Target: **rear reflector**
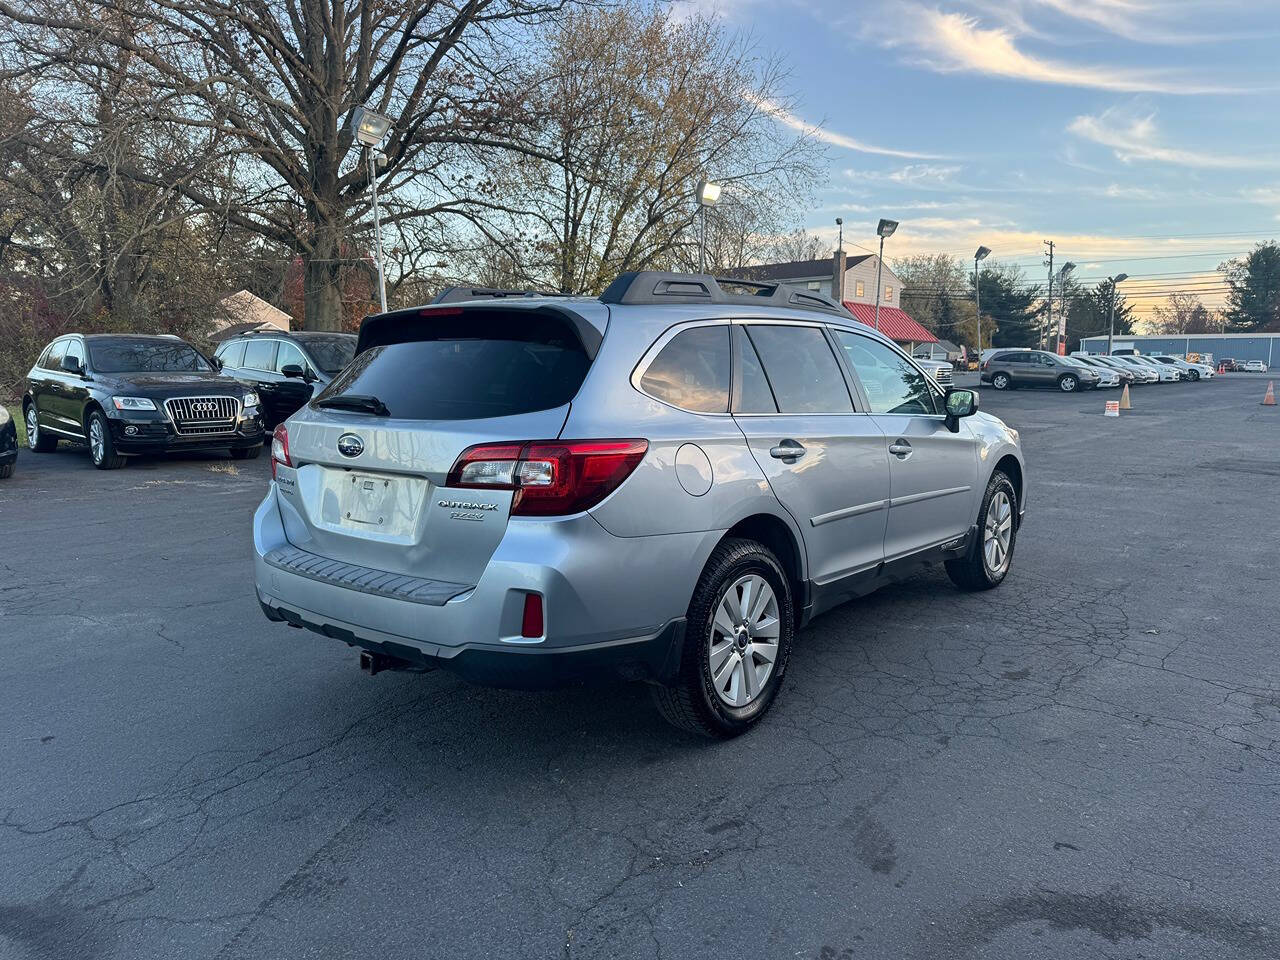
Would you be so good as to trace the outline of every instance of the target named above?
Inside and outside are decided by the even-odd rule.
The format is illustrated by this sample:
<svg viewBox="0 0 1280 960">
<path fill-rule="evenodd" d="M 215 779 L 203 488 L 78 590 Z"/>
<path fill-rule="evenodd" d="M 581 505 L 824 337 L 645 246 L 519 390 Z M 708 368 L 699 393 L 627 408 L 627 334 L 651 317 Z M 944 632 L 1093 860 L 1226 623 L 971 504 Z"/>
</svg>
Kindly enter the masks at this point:
<svg viewBox="0 0 1280 960">
<path fill-rule="evenodd" d="M 620 440 L 546 441 L 477 445 L 462 452 L 447 477 L 448 487 L 515 490 L 511 511 L 514 515 L 539 516 L 563 515 L 584 511 L 599 503 L 622 483 L 642 460 L 647 450 L 647 441 L 642 439 Z"/>
<path fill-rule="evenodd" d="M 543 596 L 538 593 L 526 593 L 524 603 L 521 634 L 523 638 L 540 638 L 545 634 L 543 608 Z"/>
</svg>

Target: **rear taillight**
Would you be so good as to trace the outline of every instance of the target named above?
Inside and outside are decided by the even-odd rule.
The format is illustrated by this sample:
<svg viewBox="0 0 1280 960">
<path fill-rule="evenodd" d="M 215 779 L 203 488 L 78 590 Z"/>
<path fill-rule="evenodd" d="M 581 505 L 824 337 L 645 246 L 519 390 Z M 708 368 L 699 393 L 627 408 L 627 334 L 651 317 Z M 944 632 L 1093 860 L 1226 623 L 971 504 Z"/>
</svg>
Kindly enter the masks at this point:
<svg viewBox="0 0 1280 960">
<path fill-rule="evenodd" d="M 547 441 L 476 445 L 462 452 L 448 475 L 447 485 L 452 488 L 515 490 L 511 511 L 513 515 L 538 516 L 562 515 L 583 511 L 599 503 L 622 483 L 642 460 L 647 450 L 647 440 Z"/>
<path fill-rule="evenodd" d="M 283 423 L 277 425 L 273 433 L 271 448 L 271 462 L 272 478 L 276 479 L 277 465 L 292 467 L 293 465 L 290 458 L 288 436 L 286 427 Z"/>
</svg>

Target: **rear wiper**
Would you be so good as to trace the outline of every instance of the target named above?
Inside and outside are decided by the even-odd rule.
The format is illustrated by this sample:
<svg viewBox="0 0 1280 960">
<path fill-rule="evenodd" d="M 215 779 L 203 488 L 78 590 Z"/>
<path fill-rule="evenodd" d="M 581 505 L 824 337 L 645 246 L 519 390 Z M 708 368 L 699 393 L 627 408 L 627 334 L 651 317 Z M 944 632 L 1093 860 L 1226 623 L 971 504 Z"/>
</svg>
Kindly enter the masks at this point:
<svg viewBox="0 0 1280 960">
<path fill-rule="evenodd" d="M 390 412 L 384 403 L 375 396 L 367 395 L 351 395 L 347 394 L 324 398 L 315 403 L 315 407 L 340 409 L 353 411 L 364 412 L 379 416 L 390 416 Z"/>
</svg>

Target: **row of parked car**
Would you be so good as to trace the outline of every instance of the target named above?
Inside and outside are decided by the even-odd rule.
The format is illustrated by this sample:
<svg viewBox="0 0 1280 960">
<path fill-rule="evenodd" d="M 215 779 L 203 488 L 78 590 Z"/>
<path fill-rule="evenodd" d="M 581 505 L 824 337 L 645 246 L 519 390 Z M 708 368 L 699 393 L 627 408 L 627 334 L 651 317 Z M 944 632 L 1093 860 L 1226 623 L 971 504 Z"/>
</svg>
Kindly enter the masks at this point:
<svg viewBox="0 0 1280 960">
<path fill-rule="evenodd" d="M 175 335 L 67 334 L 47 344 L 28 373 L 21 405 L 30 450 L 41 453 L 53 452 L 62 440 L 86 445 L 93 464 L 100 469 L 119 469 L 131 455 L 203 450 L 227 450 L 233 459 L 258 458 L 272 429 L 307 402 L 318 387 L 323 387 L 354 358 L 356 336 L 336 333 L 250 332 L 224 340 L 212 357 Z M 7 412 L 0 408 L 0 477 L 12 474 L 17 454 L 16 430 Z"/>
<path fill-rule="evenodd" d="M 1195 381 L 1212 378 L 1215 374 L 1213 367 L 1207 364 L 1193 363 L 1172 355 L 1141 355 L 1137 354 L 1093 355 L 1080 353 L 1064 356 L 1046 351 L 1029 349 L 991 350 L 981 364 L 980 381 L 998 390 L 1026 387 L 1048 387 L 1068 393 L 1082 389 L 1117 388 L 1122 386 L 1162 382 Z"/>
</svg>

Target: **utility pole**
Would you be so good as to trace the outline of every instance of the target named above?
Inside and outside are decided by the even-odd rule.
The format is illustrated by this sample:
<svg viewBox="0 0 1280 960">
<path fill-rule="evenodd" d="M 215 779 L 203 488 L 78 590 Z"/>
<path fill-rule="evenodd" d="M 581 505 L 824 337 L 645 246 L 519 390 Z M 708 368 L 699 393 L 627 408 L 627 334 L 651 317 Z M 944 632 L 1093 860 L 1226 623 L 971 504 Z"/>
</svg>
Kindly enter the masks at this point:
<svg viewBox="0 0 1280 960">
<path fill-rule="evenodd" d="M 1053 317 L 1053 284 L 1054 274 L 1053 270 L 1055 241 L 1050 240 L 1043 241 L 1047 247 L 1047 261 L 1048 275 L 1047 318 L 1041 342 L 1041 349 L 1047 348 L 1049 331 L 1054 329 L 1052 321 Z"/>
</svg>

